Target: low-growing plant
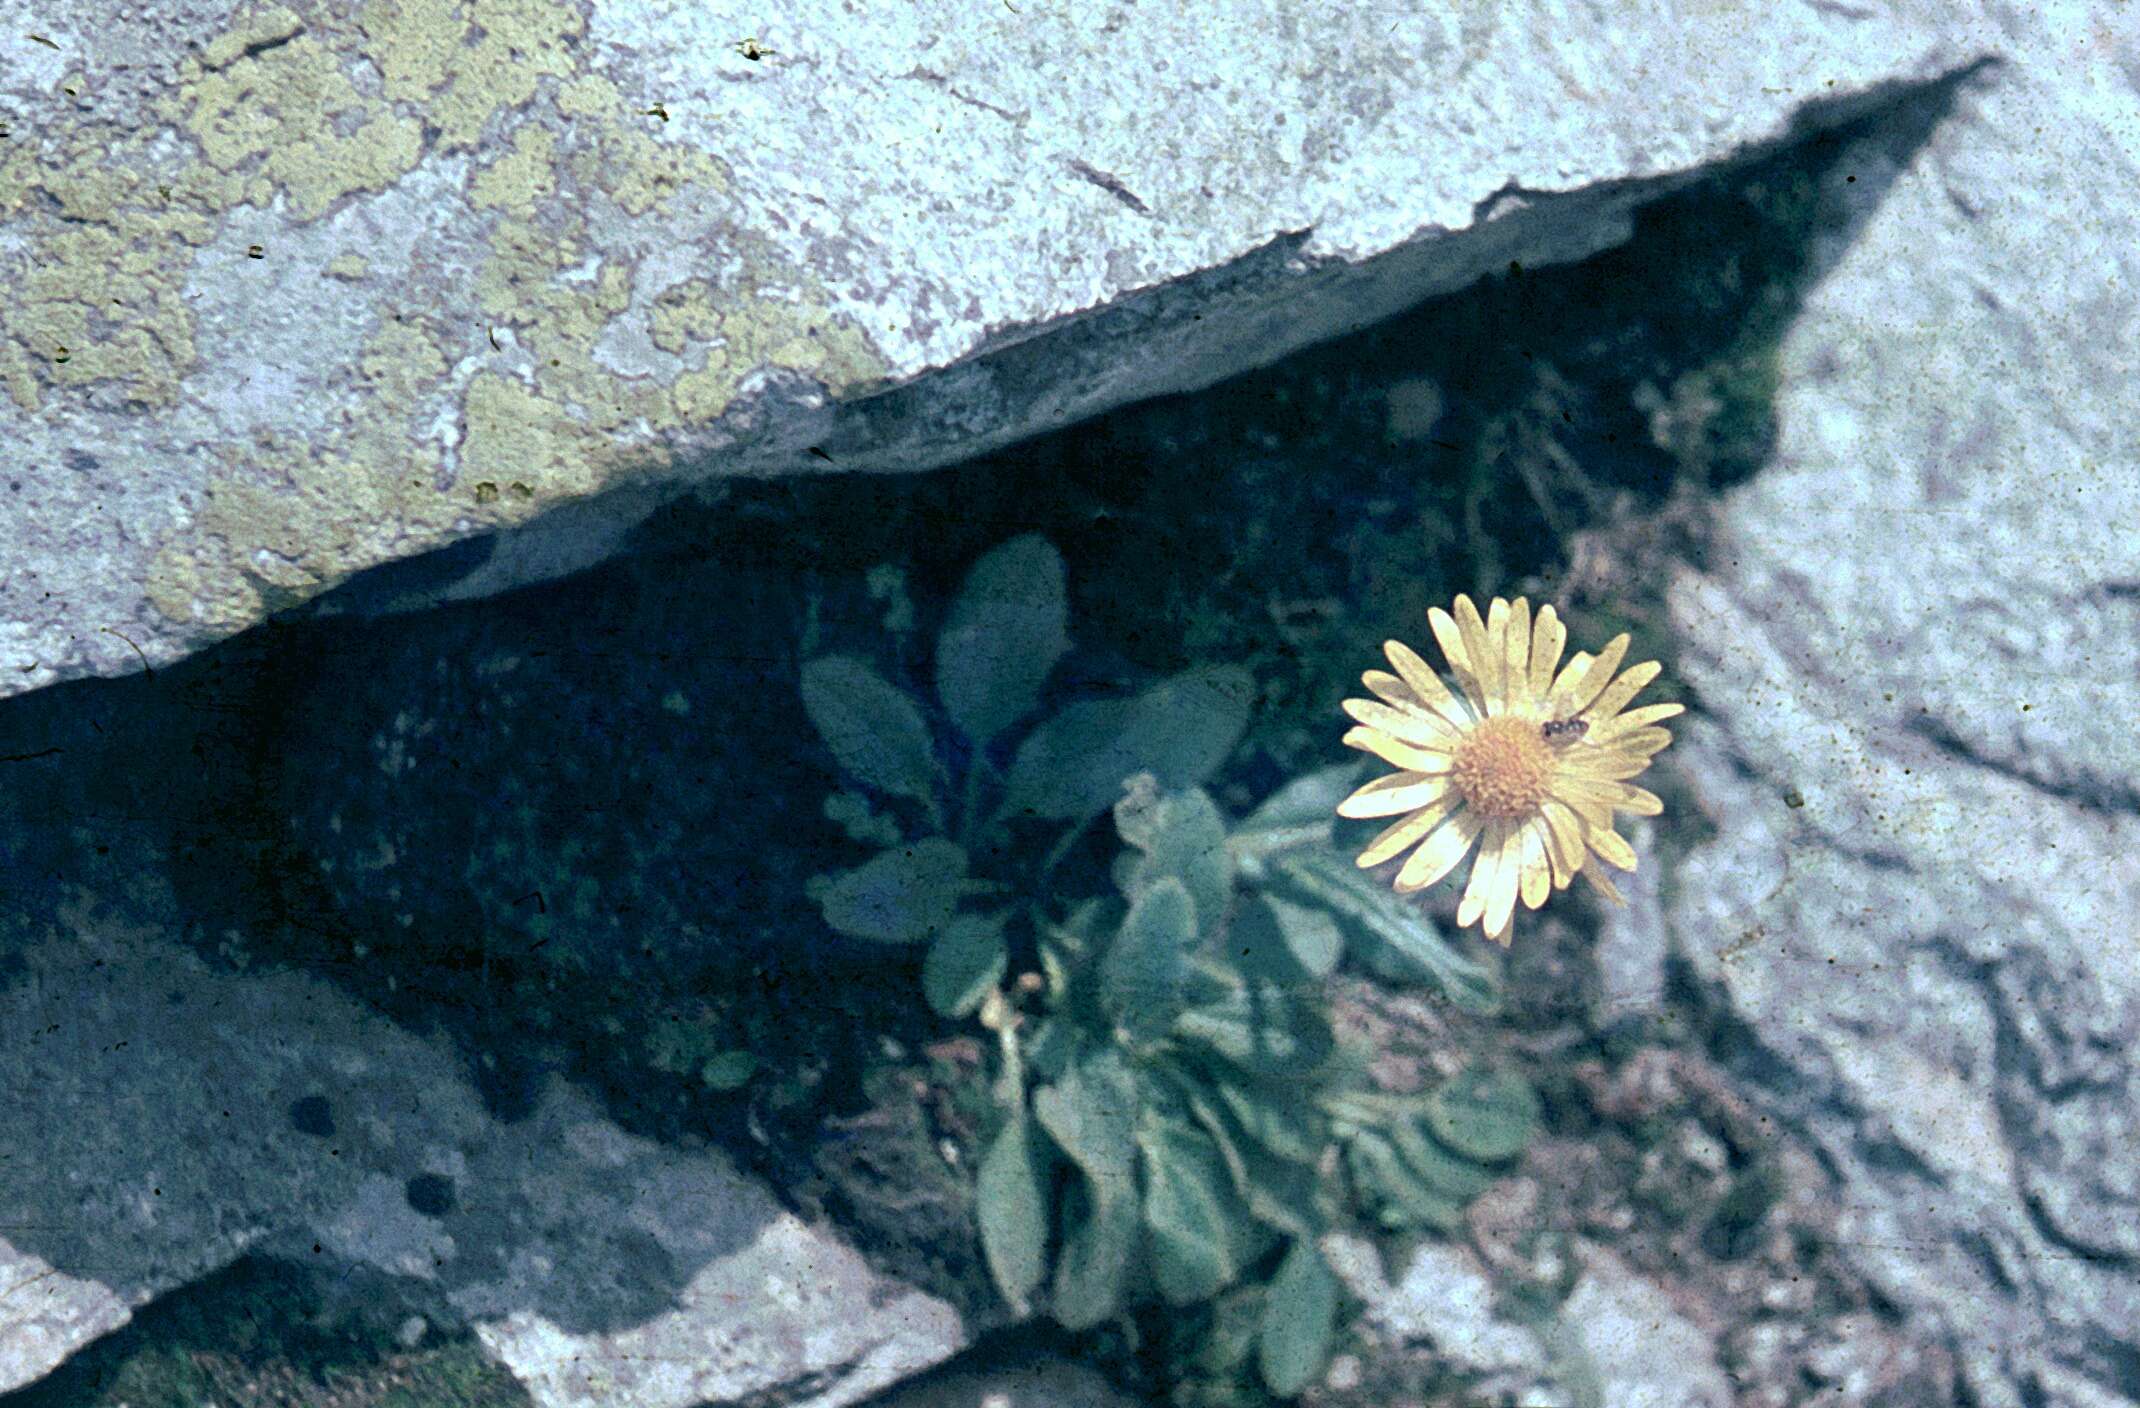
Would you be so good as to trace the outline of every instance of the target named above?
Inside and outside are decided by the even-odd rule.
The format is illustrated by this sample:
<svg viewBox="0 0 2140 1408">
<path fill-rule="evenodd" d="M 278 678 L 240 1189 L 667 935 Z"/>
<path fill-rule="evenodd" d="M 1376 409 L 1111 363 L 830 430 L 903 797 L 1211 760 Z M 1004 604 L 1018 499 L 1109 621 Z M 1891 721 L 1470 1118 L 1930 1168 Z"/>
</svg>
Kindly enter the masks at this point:
<svg viewBox="0 0 2140 1408">
<path fill-rule="evenodd" d="M 975 1174 L 980 1238 L 996 1287 L 1019 1314 L 1041 1309 L 1075 1331 L 1146 1304 L 1196 1305 L 1228 1292 L 1239 1325 L 1238 1291 L 1262 1287 L 1252 1331 L 1228 1336 L 1274 1395 L 1295 1395 L 1323 1370 L 1337 1329 L 1341 1287 L 1317 1248 L 1322 1232 L 1353 1216 L 1385 1229 L 1454 1228 L 1467 1201 L 1522 1151 L 1537 1120 L 1536 1097 L 1517 1076 L 1476 1068 L 1418 1096 L 1381 1093 L 1333 1031 L 1324 982 L 1347 956 L 1384 980 L 1429 985 L 1468 1010 L 1491 1012 L 1497 999 L 1488 971 L 1450 946 L 1424 915 L 1362 874 L 1334 844 L 1334 808 L 1358 781 L 1351 764 L 1314 772 L 1283 787 L 1246 817 L 1230 823 L 1201 786 L 1223 765 L 1247 723 L 1252 681 L 1228 666 L 1190 670 L 1123 697 L 1072 702 L 1043 716 L 1044 688 L 1068 649 L 1063 562 L 1046 540 L 1030 535 L 997 547 L 972 569 L 935 644 L 933 701 L 917 700 L 856 656 L 815 658 L 801 672 L 804 708 L 858 792 L 835 796 L 827 812 L 876 855 L 811 887 L 828 925 L 857 939 L 925 947 L 920 976 L 926 1000 L 945 1019 L 975 1019 L 996 1039 L 995 1117 Z M 1110 811 L 1122 847 L 1109 876 L 1080 881 L 1062 865 L 1092 822 Z"/>
</svg>

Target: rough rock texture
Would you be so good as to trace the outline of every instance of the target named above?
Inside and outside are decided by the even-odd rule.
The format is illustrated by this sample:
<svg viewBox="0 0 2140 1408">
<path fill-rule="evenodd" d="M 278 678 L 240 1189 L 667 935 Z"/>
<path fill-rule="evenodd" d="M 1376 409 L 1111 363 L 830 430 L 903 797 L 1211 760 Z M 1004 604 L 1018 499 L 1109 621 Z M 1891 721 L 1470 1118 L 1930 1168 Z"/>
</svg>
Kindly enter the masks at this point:
<svg viewBox="0 0 2140 1408">
<path fill-rule="evenodd" d="M 1374 1245 L 1357 1237 L 1342 1236 L 1329 1239 L 1325 1247 L 1334 1269 L 1361 1303 L 1368 1322 L 1396 1343 L 1429 1348 L 1460 1372 L 1492 1376 L 1510 1376 L 1525 1383 L 1547 1374 L 1546 1351 L 1535 1333 L 1495 1315 L 1492 1279 L 1473 1253 L 1461 1246 L 1436 1242 L 1424 1244 L 1414 1253 L 1395 1285 L 1387 1280 Z"/>
<path fill-rule="evenodd" d="M 1495 1281 L 1473 1252 L 1462 1245 L 1428 1242 L 1412 1253 L 1395 1285 L 1386 1280 L 1374 1246 L 1356 1237 L 1338 1236 L 1324 1242 L 1334 1268 L 1362 1304 L 1362 1335 L 1376 1361 L 1366 1377 L 1380 1384 L 1400 1361 L 1426 1356 L 1463 1382 L 1457 1401 L 1548 1408 L 1591 1402 L 1610 1408 L 1727 1408 L 1735 1399 L 1710 1337 L 1676 1308 L 1664 1290 L 1600 1247 L 1581 1248 L 1582 1274 L 1550 1322 L 1519 1324 L 1497 1311 Z"/>
<path fill-rule="evenodd" d="M 1596 1401 L 1614 1408 L 1726 1408 L 1734 1401 L 1730 1384 L 1717 1362 L 1715 1347 L 1701 1330 L 1679 1313 L 1660 1288 L 1635 1274 L 1609 1254 L 1595 1248 L 1588 1253 L 1586 1271 L 1560 1310 L 1562 1330 L 1579 1348 L 1583 1369 L 1596 1387 Z"/>
<path fill-rule="evenodd" d="M 373 566 L 539 518 L 535 539 L 450 557 L 416 598 L 483 591 L 587 562 L 660 495 L 724 475 L 812 467 L 913 468 L 941 462 L 1141 396 L 1199 385 L 1507 264 L 1574 258 L 1625 236 L 1627 208 L 1675 178 L 1785 132 L 1810 103 L 1824 116 L 1977 58 L 1977 38 L 1930 27 L 1931 0 L 1870 10 L 1809 0 L 1748 12 L 1689 0 L 1631 10 L 1552 3 L 1419 10 L 1238 0 L 1216 7 L 901 5 L 858 22 L 851 5 L 819 0 L 765 12 L 723 0 L 312 0 L 121 7 L 98 0 L 0 0 L 0 693 L 164 663 Z"/>
<path fill-rule="evenodd" d="M 867 1408 L 1135 1408 L 1135 1401 L 1116 1389 L 1093 1368 L 1054 1357 L 1023 1357 L 1013 1362 L 970 1367 L 963 1365 L 900 1387 L 870 1401 Z"/>
<path fill-rule="evenodd" d="M 76 1347 L 124 1322 L 131 1308 L 252 1251 L 316 1265 L 334 1279 L 377 1285 L 435 1322 L 467 1324 L 545 1408 L 608 1404 L 682 1408 L 711 1399 L 835 1408 L 946 1358 L 965 1336 L 951 1307 L 874 1275 L 854 1251 L 787 1213 L 717 1153 L 656 1145 L 623 1132 L 576 1090 L 553 1083 L 526 1118 L 505 1123 L 488 1112 L 452 1051 L 387 1022 L 333 986 L 295 972 L 219 970 L 141 918 L 169 900 L 146 881 L 123 904 L 76 894 L 51 921 L 9 912 L 0 922 L 13 969 L 0 1000 L 0 1124 L 37 1155 L 0 1161 L 0 1389 L 35 1380 Z"/>
<path fill-rule="evenodd" d="M 1902 151 L 1870 142 L 1853 156 L 1861 224 L 1787 341 L 1776 463 L 1730 498 L 1709 575 L 1689 575 L 1673 592 L 1687 671 L 1711 720 L 1677 750 L 1720 834 L 1678 876 L 1672 917 L 1678 945 L 1745 1027 L 1747 1069 L 1814 1138 L 1845 1180 L 1845 1243 L 1890 1299 L 1953 1335 L 1978 1404 L 2140 1404 L 2140 930 L 2140 458 L 2140 40 L 2131 15 L 2074 4 L 2002 11 L 1983 39 L 2010 59 L 1967 84 L 1924 146 Z"/>
</svg>

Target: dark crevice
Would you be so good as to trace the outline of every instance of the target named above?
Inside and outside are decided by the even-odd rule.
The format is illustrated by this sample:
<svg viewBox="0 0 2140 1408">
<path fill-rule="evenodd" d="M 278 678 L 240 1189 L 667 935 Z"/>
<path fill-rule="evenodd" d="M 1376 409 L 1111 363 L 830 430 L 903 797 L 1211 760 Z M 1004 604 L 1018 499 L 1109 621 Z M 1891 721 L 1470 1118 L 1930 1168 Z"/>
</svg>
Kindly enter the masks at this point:
<svg viewBox="0 0 2140 1408">
<path fill-rule="evenodd" d="M 2140 814 L 2140 788 L 2115 786 L 2109 779 L 2086 782 L 2079 780 L 2056 780 L 2002 759 L 1992 757 L 1961 736 L 1950 724 L 1931 713 L 1921 712 L 1912 716 L 1906 726 L 1949 758 L 2006 779 L 2090 813 L 2114 816 Z"/>
</svg>

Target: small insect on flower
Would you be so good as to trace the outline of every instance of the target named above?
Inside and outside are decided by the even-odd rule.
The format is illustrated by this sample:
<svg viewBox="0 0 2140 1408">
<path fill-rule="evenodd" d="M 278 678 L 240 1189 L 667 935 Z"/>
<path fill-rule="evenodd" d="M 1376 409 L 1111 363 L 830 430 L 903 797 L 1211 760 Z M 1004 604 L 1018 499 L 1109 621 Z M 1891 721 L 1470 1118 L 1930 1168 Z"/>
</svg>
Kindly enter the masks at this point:
<svg viewBox="0 0 2140 1408">
<path fill-rule="evenodd" d="M 1468 596 L 1458 596 L 1453 614 L 1432 608 L 1429 623 L 1447 661 L 1455 690 L 1416 652 L 1397 640 L 1384 643 L 1394 674 L 1370 669 L 1362 679 L 1376 699 L 1347 699 L 1343 707 L 1357 723 L 1342 740 L 1401 769 L 1360 787 L 1336 809 L 1350 818 L 1397 817 L 1356 859 L 1366 869 L 1410 853 L 1393 880 L 1398 893 L 1411 893 L 1442 880 L 1478 847 L 1457 917 L 1460 926 L 1479 922 L 1488 939 L 1507 945 L 1517 900 L 1533 910 L 1580 873 L 1614 903 L 1625 902 L 1597 862 L 1632 872 L 1637 854 L 1613 828 L 1614 814 L 1657 815 L 1663 807 L 1656 795 L 1630 783 L 1672 739 L 1657 723 L 1684 711 L 1676 702 L 1626 708 L 1662 668 L 1654 660 L 1619 670 L 1631 640 L 1624 632 L 1595 656 L 1582 651 L 1560 664 L 1567 633 L 1551 604 L 1533 614 L 1526 598 L 1492 600 L 1484 619 Z"/>
</svg>

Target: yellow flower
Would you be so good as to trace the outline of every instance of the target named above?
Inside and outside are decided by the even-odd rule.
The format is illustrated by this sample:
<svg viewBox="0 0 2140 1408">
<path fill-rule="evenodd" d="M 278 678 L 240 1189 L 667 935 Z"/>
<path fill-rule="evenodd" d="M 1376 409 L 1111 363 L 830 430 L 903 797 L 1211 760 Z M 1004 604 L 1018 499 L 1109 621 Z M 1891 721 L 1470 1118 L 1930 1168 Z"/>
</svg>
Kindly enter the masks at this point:
<svg viewBox="0 0 2140 1408">
<path fill-rule="evenodd" d="M 1343 707 L 1357 723 L 1342 740 L 1403 770 L 1363 785 L 1337 807 L 1340 815 L 1353 818 L 1399 817 L 1356 858 L 1365 869 L 1412 851 L 1393 881 L 1399 893 L 1415 892 L 1444 878 L 1478 845 L 1479 851 L 1456 916 L 1460 927 L 1479 921 L 1487 937 L 1507 945 L 1517 899 L 1533 910 L 1580 873 L 1616 904 L 1625 900 L 1589 856 L 1628 872 L 1637 868 L 1637 854 L 1613 829 L 1613 814 L 1657 815 L 1662 802 L 1631 782 L 1672 738 L 1657 722 L 1684 711 L 1677 703 L 1625 708 L 1661 670 L 1654 660 L 1618 671 L 1631 639 L 1622 633 L 1595 656 L 1580 651 L 1558 669 L 1567 631 L 1549 604 L 1533 617 L 1527 599 L 1494 599 L 1484 620 L 1468 596 L 1458 596 L 1454 615 L 1434 607 L 1429 621 L 1460 691 L 1454 694 L 1422 657 L 1398 640 L 1384 643 L 1395 674 L 1370 669 L 1362 680 L 1377 699 L 1347 699 Z"/>
</svg>

